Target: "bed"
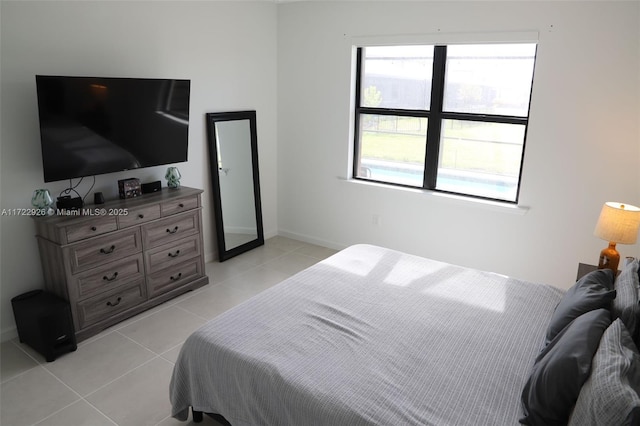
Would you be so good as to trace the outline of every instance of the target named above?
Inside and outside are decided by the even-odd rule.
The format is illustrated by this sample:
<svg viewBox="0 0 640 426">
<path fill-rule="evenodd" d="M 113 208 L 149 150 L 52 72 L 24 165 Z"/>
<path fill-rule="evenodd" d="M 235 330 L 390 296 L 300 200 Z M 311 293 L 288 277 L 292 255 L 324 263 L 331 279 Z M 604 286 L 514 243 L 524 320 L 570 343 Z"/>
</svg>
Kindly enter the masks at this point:
<svg viewBox="0 0 640 426">
<path fill-rule="evenodd" d="M 196 422 L 202 413 L 212 413 L 234 426 L 279 425 L 517 425 L 523 416 L 523 387 L 531 385 L 532 371 L 541 359 L 541 348 L 560 346 L 546 342 L 550 321 L 566 292 L 553 287 L 435 261 L 371 245 L 356 244 L 274 286 L 208 322 L 186 339 L 174 368 L 170 390 L 173 417 L 186 421 L 191 407 Z"/>
</svg>

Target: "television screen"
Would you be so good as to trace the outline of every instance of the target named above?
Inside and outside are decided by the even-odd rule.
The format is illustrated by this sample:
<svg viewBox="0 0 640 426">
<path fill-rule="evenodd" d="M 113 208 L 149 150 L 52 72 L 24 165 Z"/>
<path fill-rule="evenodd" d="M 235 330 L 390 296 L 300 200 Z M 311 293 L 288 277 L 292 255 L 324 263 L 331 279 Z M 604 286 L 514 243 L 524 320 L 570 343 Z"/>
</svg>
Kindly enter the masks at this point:
<svg viewBox="0 0 640 426">
<path fill-rule="evenodd" d="M 46 76 L 37 75 L 36 80 L 44 177 L 45 182 L 55 181 L 187 161 L 190 87 L 190 80 Z"/>
</svg>

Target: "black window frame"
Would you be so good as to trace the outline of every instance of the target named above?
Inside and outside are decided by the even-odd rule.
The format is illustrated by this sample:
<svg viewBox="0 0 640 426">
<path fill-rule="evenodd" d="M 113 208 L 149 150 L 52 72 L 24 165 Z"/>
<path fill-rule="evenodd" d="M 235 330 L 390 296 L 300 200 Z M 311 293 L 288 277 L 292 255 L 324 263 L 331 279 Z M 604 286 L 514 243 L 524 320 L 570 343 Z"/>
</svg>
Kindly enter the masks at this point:
<svg viewBox="0 0 640 426">
<path fill-rule="evenodd" d="M 429 110 L 391 108 L 367 107 L 362 106 L 363 50 L 366 46 L 356 47 L 356 70 L 354 136 L 353 166 L 352 171 L 354 179 L 394 186 L 422 189 L 461 196 L 512 204 L 518 204 L 520 193 L 527 137 L 536 61 L 537 57 L 537 42 L 536 47 L 529 97 L 526 117 L 504 115 L 449 112 L 443 110 L 447 55 L 447 45 L 434 45 L 434 52 L 430 106 Z M 524 125 L 524 133 L 515 200 L 514 201 L 460 192 L 450 191 L 436 188 L 442 124 L 445 119 Z M 422 118 L 428 118 L 428 125 L 425 143 L 426 149 L 424 168 L 424 178 L 422 187 L 373 179 L 359 176 L 360 152 L 360 117 L 364 114 L 368 114 Z M 480 43 L 487 46 L 493 43 Z"/>
</svg>

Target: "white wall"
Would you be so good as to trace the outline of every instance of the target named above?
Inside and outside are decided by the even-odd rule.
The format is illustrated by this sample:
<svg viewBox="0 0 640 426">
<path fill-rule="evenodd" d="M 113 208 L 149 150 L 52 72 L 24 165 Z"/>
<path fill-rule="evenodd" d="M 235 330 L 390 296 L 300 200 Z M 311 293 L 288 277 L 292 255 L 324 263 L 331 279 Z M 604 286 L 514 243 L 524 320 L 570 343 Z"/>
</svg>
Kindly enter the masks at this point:
<svg viewBox="0 0 640 426">
<path fill-rule="evenodd" d="M 1 55 L 1 185 L 0 207 L 4 209 L 29 207 L 33 189 L 47 187 L 55 197 L 68 182 L 43 183 L 34 75 L 39 74 L 191 79 L 191 115 L 188 162 L 177 164 L 182 174 L 181 185 L 203 188 L 205 252 L 209 259 L 213 257 L 215 243 L 205 120 L 205 112 L 257 109 L 262 201 L 265 235 L 277 234 L 276 75 L 277 5 L 267 2 L 29 2 L 2 2 L 0 31 Z M 16 332 L 9 299 L 26 291 L 41 287 L 43 282 L 33 224 L 30 218 L 3 216 L 0 277 L 0 322 L 3 339 Z M 126 177 L 139 177 L 142 182 L 159 179 L 167 186 L 164 178 L 165 166 L 137 171 L 97 176 L 94 191 L 103 191 L 107 198 L 117 198 L 117 180 Z M 85 182 L 80 188 L 81 193 L 87 192 L 90 185 Z"/>
<path fill-rule="evenodd" d="M 566 288 L 574 282 L 578 262 L 597 263 L 599 251 L 608 244 L 592 235 L 603 202 L 616 200 L 640 206 L 640 119 L 640 2 L 467 2 L 310 2 L 281 4 L 278 8 L 278 133 L 279 233 L 339 247 L 362 242 L 374 243 L 457 264 L 503 273 Z M 350 167 L 351 37 L 412 34 L 446 34 L 539 31 L 539 44 L 521 189 L 520 204 L 529 208 L 524 213 L 419 192 L 397 190 L 345 181 Z M 617 246 L 622 256 L 640 256 L 640 246 Z M 379 226 L 373 225 L 372 215 L 379 215 Z"/>
</svg>

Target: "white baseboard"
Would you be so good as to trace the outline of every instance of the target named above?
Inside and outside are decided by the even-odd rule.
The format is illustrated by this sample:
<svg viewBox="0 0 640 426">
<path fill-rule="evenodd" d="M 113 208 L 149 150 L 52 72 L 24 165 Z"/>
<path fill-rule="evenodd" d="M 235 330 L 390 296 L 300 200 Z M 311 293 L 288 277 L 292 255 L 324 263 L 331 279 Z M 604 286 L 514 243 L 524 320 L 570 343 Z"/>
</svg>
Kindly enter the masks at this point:
<svg viewBox="0 0 640 426">
<path fill-rule="evenodd" d="M 341 250 L 347 247 L 347 245 L 341 244 L 331 241 L 321 239 L 307 235 L 289 231 L 280 229 L 278 235 L 312 244 L 318 245 L 332 249 L 337 250 Z"/>
<path fill-rule="evenodd" d="M 278 231 L 267 231 L 269 232 L 264 232 L 264 238 L 265 240 L 279 235 Z"/>
</svg>

